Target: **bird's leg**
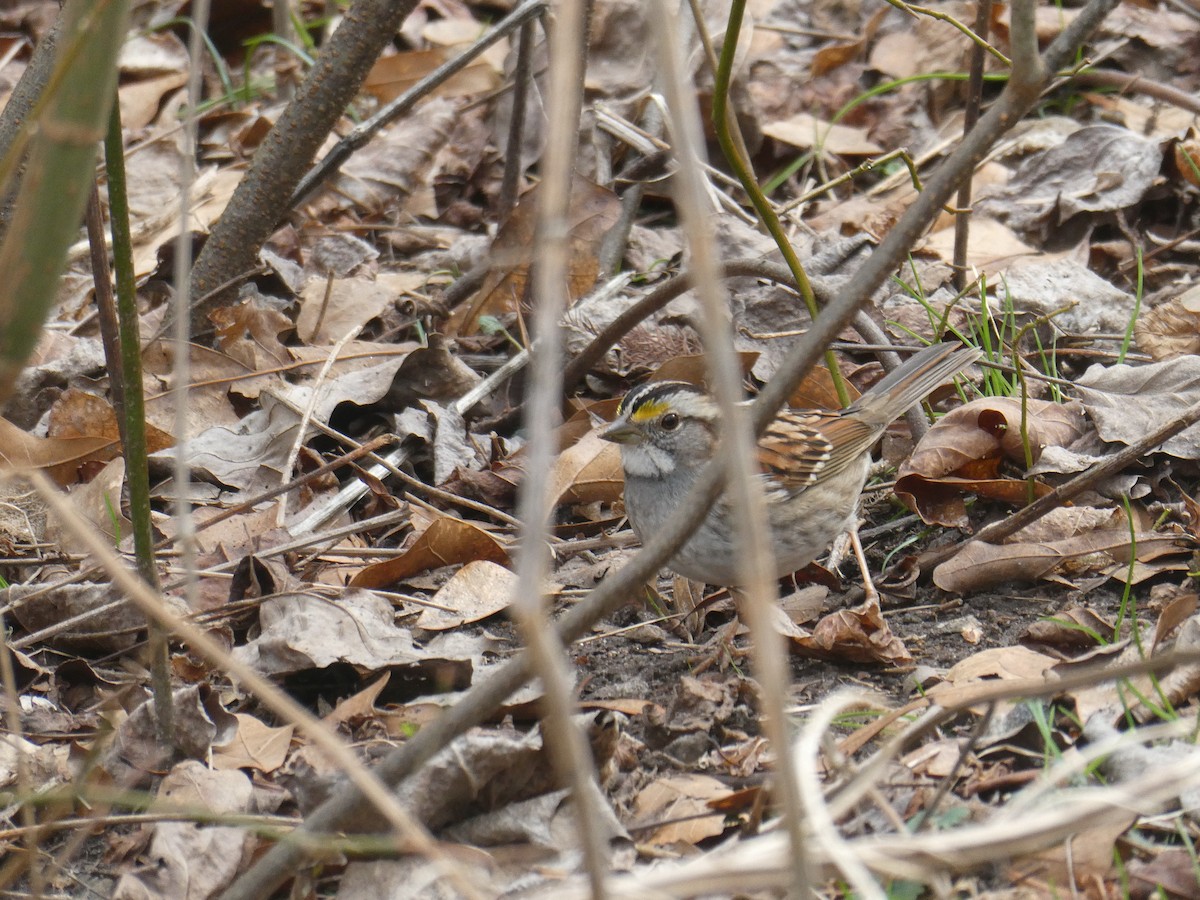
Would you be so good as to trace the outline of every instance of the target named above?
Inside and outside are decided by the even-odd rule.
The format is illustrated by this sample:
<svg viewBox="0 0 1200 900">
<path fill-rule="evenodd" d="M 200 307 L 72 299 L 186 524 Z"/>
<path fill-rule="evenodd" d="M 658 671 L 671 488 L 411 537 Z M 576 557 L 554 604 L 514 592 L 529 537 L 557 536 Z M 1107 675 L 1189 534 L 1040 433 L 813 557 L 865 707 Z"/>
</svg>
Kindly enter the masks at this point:
<svg viewBox="0 0 1200 900">
<path fill-rule="evenodd" d="M 866 602 L 878 605 L 879 595 L 873 583 L 858 533 L 859 527 L 856 517 L 848 532 L 851 545 L 862 575 Z"/>
</svg>

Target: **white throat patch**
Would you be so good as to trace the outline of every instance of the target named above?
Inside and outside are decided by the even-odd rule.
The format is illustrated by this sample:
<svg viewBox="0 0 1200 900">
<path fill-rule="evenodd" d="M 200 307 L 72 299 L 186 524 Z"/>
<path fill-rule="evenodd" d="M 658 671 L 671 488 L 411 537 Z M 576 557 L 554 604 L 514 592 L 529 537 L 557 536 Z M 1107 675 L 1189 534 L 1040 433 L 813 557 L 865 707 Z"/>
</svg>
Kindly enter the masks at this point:
<svg viewBox="0 0 1200 900">
<path fill-rule="evenodd" d="M 628 445 L 621 448 L 623 468 L 627 474 L 638 477 L 655 478 L 665 477 L 673 473 L 676 463 L 670 453 L 663 449 L 647 443 L 636 445 Z"/>
</svg>

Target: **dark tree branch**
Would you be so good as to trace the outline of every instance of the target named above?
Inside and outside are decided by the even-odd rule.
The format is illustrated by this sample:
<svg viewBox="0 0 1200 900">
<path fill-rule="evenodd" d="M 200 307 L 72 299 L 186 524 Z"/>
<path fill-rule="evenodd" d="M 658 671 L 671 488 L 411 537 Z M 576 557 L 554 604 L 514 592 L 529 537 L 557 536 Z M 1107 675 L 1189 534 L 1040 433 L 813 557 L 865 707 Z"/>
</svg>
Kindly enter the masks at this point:
<svg viewBox="0 0 1200 900">
<path fill-rule="evenodd" d="M 225 300 L 224 292 L 209 293 L 232 277 L 256 267 L 259 251 L 276 227 L 294 191 L 322 143 L 360 89 L 373 64 L 418 0 L 356 0 L 323 50 L 294 97 L 258 149 L 248 170 L 198 256 L 191 278 L 191 296 L 207 298 L 192 305 L 192 333 L 207 330 L 207 314 Z"/>
</svg>

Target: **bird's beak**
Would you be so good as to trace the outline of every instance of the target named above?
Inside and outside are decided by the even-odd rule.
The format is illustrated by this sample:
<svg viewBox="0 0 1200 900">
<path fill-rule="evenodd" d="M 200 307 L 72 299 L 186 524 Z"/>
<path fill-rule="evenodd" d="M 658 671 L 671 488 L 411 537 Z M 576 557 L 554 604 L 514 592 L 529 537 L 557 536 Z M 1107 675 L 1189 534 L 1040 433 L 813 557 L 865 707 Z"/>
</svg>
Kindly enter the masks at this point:
<svg viewBox="0 0 1200 900">
<path fill-rule="evenodd" d="M 611 423 L 599 432 L 599 436 L 604 440 L 623 445 L 632 445 L 640 442 L 642 435 L 640 430 L 635 426 L 627 421 L 619 419 Z"/>
</svg>

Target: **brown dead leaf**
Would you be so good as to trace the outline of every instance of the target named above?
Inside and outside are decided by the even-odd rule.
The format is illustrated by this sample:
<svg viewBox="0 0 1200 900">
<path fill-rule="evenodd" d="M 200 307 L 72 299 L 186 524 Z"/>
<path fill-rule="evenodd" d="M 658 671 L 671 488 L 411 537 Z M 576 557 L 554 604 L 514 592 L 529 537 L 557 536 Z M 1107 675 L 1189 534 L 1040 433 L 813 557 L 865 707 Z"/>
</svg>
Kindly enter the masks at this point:
<svg viewBox="0 0 1200 900">
<path fill-rule="evenodd" d="M 1200 137 L 1198 137 L 1195 129 L 1191 128 L 1186 136 L 1174 145 L 1174 159 L 1176 168 L 1181 176 L 1187 181 L 1195 186 L 1200 186 Z"/>
<path fill-rule="evenodd" d="M 890 629 L 877 602 L 868 602 L 852 609 L 835 611 L 821 619 L 812 630 L 811 636 L 791 639 L 792 651 L 801 655 L 824 659 L 893 665 L 910 663 L 912 658 L 903 643 Z"/>
<path fill-rule="evenodd" d="M 1018 646 L 1011 646 L 980 651 L 955 664 L 946 672 L 944 685 L 957 686 L 985 680 L 1020 680 L 1040 678 L 1058 663 L 1052 656 Z"/>
<path fill-rule="evenodd" d="M 1196 20 L 1183 12 L 1168 8 L 1147 7 L 1136 4 L 1120 4 L 1106 20 L 1097 34 L 1106 37 L 1118 37 L 1123 40 L 1138 40 L 1154 50 L 1174 50 L 1180 47 L 1181 41 L 1192 39 L 1196 33 Z M 1057 11 L 1047 7 L 1043 12 L 1051 14 Z"/>
<path fill-rule="evenodd" d="M 664 361 L 655 369 L 649 379 L 654 381 L 667 380 L 679 381 L 699 386 L 711 391 L 712 384 L 706 358 L 703 353 L 678 355 Z M 748 376 L 759 356 L 756 351 L 738 351 L 738 359 L 744 376 Z"/>
<path fill-rule="evenodd" d="M 24 468 L 44 469 L 59 484 L 65 486 L 79 481 L 79 468 L 86 462 L 111 459 L 119 450 L 119 442 L 115 439 L 100 437 L 56 438 L 41 438 L 30 435 L 5 419 L 0 418 L 0 465 L 16 470 Z"/>
<path fill-rule="evenodd" d="M 234 650 L 234 655 L 264 674 L 278 676 L 344 663 L 364 672 L 382 672 L 398 666 L 413 667 L 429 661 L 429 655 L 414 645 L 410 630 L 396 626 L 394 610 L 388 601 L 369 591 L 347 589 L 336 600 L 307 593 L 283 593 L 263 601 L 259 608 L 260 635 Z"/>
<path fill-rule="evenodd" d="M 520 202 L 500 229 L 491 249 L 492 268 L 478 294 L 462 316 L 450 320 L 460 334 L 473 332 L 481 315 L 498 315 L 517 311 L 525 301 L 536 228 L 539 190 L 535 187 L 523 195 Z M 616 222 L 620 209 L 620 202 L 615 193 L 577 176 L 573 183 L 568 214 L 568 296 L 576 300 L 593 287 L 598 271 L 597 250 L 603 237 Z"/>
<path fill-rule="evenodd" d="M 212 764 L 215 769 L 233 769 L 250 768 L 269 774 L 284 764 L 295 727 L 290 724 L 273 728 L 253 716 L 235 713 L 238 725 L 236 734 L 230 742 L 213 746 Z"/>
<path fill-rule="evenodd" d="M 76 487 L 70 494 L 71 505 L 92 527 L 95 532 L 101 535 L 114 547 L 126 536 L 132 534 L 132 524 L 122 511 L 122 494 L 125 477 L 125 459 L 119 456 L 109 462 L 87 483 Z M 84 546 L 76 540 L 51 516 L 47 530 L 47 539 L 61 544 L 68 552 L 86 553 Z"/>
<path fill-rule="evenodd" d="M 414 347 L 397 369 L 383 403 L 390 409 L 404 409 L 422 400 L 450 402 L 459 398 L 480 382 L 480 376 L 464 363 L 441 335 L 431 335 L 426 347 Z"/>
<path fill-rule="evenodd" d="M 51 408 L 47 431 L 48 435 L 55 438 L 104 438 L 110 440 L 119 440 L 119 429 L 115 413 L 111 405 L 102 397 L 76 389 L 69 389 L 62 394 Z"/>
<path fill-rule="evenodd" d="M 84 617 L 65 630 L 61 630 L 49 641 L 50 645 L 83 653 L 107 654 L 125 651 L 136 645 L 139 631 L 145 624 L 145 617 L 127 602 L 122 602 L 119 592 L 104 584 L 66 584 L 55 586 L 31 584 L 11 586 L 0 592 L 3 604 L 13 604 L 13 615 L 25 630 L 32 633 L 78 617 Z M 20 602 L 37 590 L 38 598 L 26 603 Z"/>
<path fill-rule="evenodd" d="M 455 573 L 447 583 L 440 588 L 431 600 L 431 604 L 423 609 L 416 623 L 418 628 L 430 631 L 443 631 L 492 616 L 507 608 L 514 594 L 517 577 L 512 571 L 497 563 L 484 560 L 471 560 Z"/>
<path fill-rule="evenodd" d="M 216 896 L 229 886 L 253 845 L 252 835 L 244 829 L 215 826 L 183 821 L 165 821 L 153 825 L 153 834 L 141 865 L 132 868 L 116 885 L 112 896 L 124 900 L 148 897 L 166 897 L 195 898 Z M 218 814 L 248 813 L 254 810 L 255 791 L 249 778 L 239 771 L 213 771 L 197 760 L 191 759 L 179 764 L 164 778 L 156 799 L 164 809 L 199 808 Z"/>
<path fill-rule="evenodd" d="M 1049 883 L 1065 887 L 1065 892 L 1075 894 L 1075 888 L 1083 889 L 1087 886 L 1102 884 L 1114 873 L 1114 856 L 1118 839 L 1136 823 L 1139 817 L 1136 812 L 1131 812 L 1124 819 L 1081 829 L 1064 844 L 1019 860 L 1009 870 L 1010 883 Z"/>
<path fill-rule="evenodd" d="M 123 126 L 132 130 L 142 129 L 155 120 L 166 96 L 187 83 L 187 72 L 184 68 L 177 71 L 163 74 L 122 85 L 118 93 Z"/>
<path fill-rule="evenodd" d="M 788 404 L 793 409 L 822 409 L 829 410 L 841 408 L 841 404 L 836 392 L 829 369 L 823 365 L 817 365 L 810 370 L 800 384 L 789 397 Z M 852 383 L 844 382 L 851 401 L 858 399 L 860 393 Z"/>
<path fill-rule="evenodd" d="M 864 50 L 866 43 L 865 39 L 849 43 L 833 44 L 825 46 L 818 50 L 814 56 L 811 66 L 811 74 L 815 79 L 855 59 Z"/>
<path fill-rule="evenodd" d="M 384 671 L 381 676 L 356 693 L 340 701 L 332 711 L 321 720 L 325 723 L 334 726 L 345 724 L 352 726 L 377 716 L 376 701 L 391 680 L 391 671 Z"/>
<path fill-rule="evenodd" d="M 992 275 L 1003 274 L 1004 264 L 1017 257 L 1033 255 L 1039 252 L 1021 240 L 1011 229 L 992 218 L 981 216 L 972 218 L 968 241 L 967 266 Z M 951 226 L 932 232 L 920 247 L 948 264 L 954 259 L 955 227 Z"/>
<path fill-rule="evenodd" d="M 278 336 L 295 328 L 292 320 L 281 311 L 267 304 L 264 298 L 252 297 L 230 306 L 217 308 L 210 313 L 209 318 L 216 328 L 216 341 L 219 348 L 226 354 L 255 371 L 279 366 L 291 361 L 288 353 Z"/>
<path fill-rule="evenodd" d="M 627 716 L 638 716 L 650 710 L 656 711 L 660 716 L 666 712 L 661 706 L 647 699 L 635 698 L 616 699 L 601 699 L 581 700 L 578 707 L 582 710 L 604 710 L 622 713 Z"/>
<path fill-rule="evenodd" d="M 1027 501 L 1026 482 L 995 477 L 1004 458 L 1023 466 L 1026 460 L 1021 431 L 1022 419 L 1021 402 L 1015 398 L 985 398 L 971 402 L 948 413 L 933 426 L 898 472 L 896 494 L 928 523 L 962 528 L 968 524 L 963 494 L 976 493 L 1018 504 Z M 1027 432 L 1032 462 L 1036 462 L 1045 446 L 1069 444 L 1083 434 L 1084 420 L 1079 404 L 1059 404 L 1048 401 L 1027 400 Z"/>
<path fill-rule="evenodd" d="M 489 533 L 475 525 L 446 515 L 439 515 L 411 545 L 396 558 L 365 568 L 352 579 L 350 587 L 373 589 L 393 585 L 406 577 L 435 568 L 479 560 L 508 564 L 509 558 L 506 549 Z"/>
<path fill-rule="evenodd" d="M 823 154 L 834 156 L 869 156 L 883 152 L 883 148 L 868 138 L 866 129 L 823 121 L 807 113 L 799 113 L 789 118 L 764 125 L 763 130 L 764 135 L 798 148 L 807 149 L 819 148 Z"/>
<path fill-rule="evenodd" d="M 1200 357 L 1187 355 L 1168 360 L 1141 365 L 1118 364 L 1109 366 L 1093 365 L 1075 380 L 1075 387 L 1100 437 L 1106 441 L 1133 444 L 1161 425 L 1176 418 L 1200 399 Z M 1194 425 L 1163 442 L 1158 452 L 1189 460 L 1200 458 L 1200 426 Z"/>
<path fill-rule="evenodd" d="M 1078 14 L 1078 10 L 1055 7 L 1043 7 L 1037 9 L 1035 15 L 1035 30 L 1040 44 L 1044 45 L 1054 39 Z M 1011 13 L 1008 5 L 993 7 L 992 24 L 996 31 L 1006 41 L 1010 40 L 1009 36 Z"/>
<path fill-rule="evenodd" d="M 1052 646 L 1065 650 L 1082 647 L 1091 648 L 1100 642 L 1112 642 L 1116 636 L 1114 623 L 1092 609 L 1077 606 L 1053 614 L 1030 624 L 1022 636 L 1023 641 Z"/>
<path fill-rule="evenodd" d="M 194 434 L 214 425 L 236 426 L 240 419 L 229 398 L 231 384 L 244 385 L 243 379 L 255 371 L 215 349 L 190 344 L 189 353 L 193 387 L 189 388 L 187 406 L 189 433 Z M 142 356 L 147 421 L 160 429 L 172 428 L 175 415 L 175 399 L 170 390 L 173 384 L 175 348 L 169 341 L 155 341 L 144 348 Z"/>
<path fill-rule="evenodd" d="M 380 58 L 373 67 L 364 84 L 364 89 L 385 104 L 394 100 L 439 66 L 458 55 L 456 51 L 446 48 L 435 48 L 427 50 L 410 51 Z M 456 97 L 483 93 L 494 89 L 499 84 L 499 72 L 484 59 L 476 59 L 443 83 L 433 92 L 433 96 Z"/>
<path fill-rule="evenodd" d="M 120 433 L 115 411 L 104 398 L 76 389 L 68 389 L 58 398 L 50 412 L 47 433 L 51 438 L 68 439 L 99 438 L 119 442 Z M 169 434 L 148 424 L 146 431 L 147 451 L 153 453 L 171 446 L 175 443 Z"/>
<path fill-rule="evenodd" d="M 1138 347 L 1157 360 L 1163 360 L 1200 353 L 1200 287 L 1194 287 L 1162 304 L 1141 313 L 1135 322 L 1134 333 Z"/>
<path fill-rule="evenodd" d="M 1161 717 L 1161 703 L 1180 707 L 1194 699 L 1200 687 L 1200 667 L 1192 662 L 1175 667 L 1163 676 L 1155 677 L 1148 675 L 1135 676 L 1127 681 L 1101 678 L 1098 670 L 1094 685 L 1077 690 L 1072 697 L 1079 721 L 1088 722 L 1094 718 L 1112 724 L 1127 721 L 1128 716 L 1143 722 Z M 1194 616 L 1184 621 L 1175 640 L 1160 647 L 1160 653 L 1169 648 L 1184 654 L 1200 648 L 1200 620 Z M 1113 646 L 1120 654 L 1110 652 L 1112 666 L 1144 659 L 1144 649 L 1130 640 Z M 1058 665 L 1062 671 L 1070 671 L 1078 665 L 1073 662 Z M 1087 660 L 1082 663 L 1092 670 L 1098 669 L 1092 660 Z"/>
<path fill-rule="evenodd" d="M 636 797 L 633 810 L 635 821 L 647 823 L 667 822 L 644 837 L 645 843 L 653 845 L 668 845 L 681 844 L 693 846 L 704 840 L 721 834 L 725 830 L 723 813 L 711 813 L 710 803 L 728 794 L 730 788 L 709 775 L 688 775 L 675 775 L 657 779 L 645 787 Z"/>
<path fill-rule="evenodd" d="M 1101 530 L 1125 527 L 1126 520 L 1122 509 L 1085 506 L 1072 506 L 1055 509 L 1011 536 L 1004 543 L 1035 543 L 1053 541 Z"/>
<path fill-rule="evenodd" d="M 1126 528 L 1097 531 L 1051 542 L 1010 544 L 999 546 L 971 541 L 953 558 L 935 568 L 933 575 L 934 583 L 943 590 L 965 594 L 1002 584 L 1034 580 L 1056 574 L 1072 577 L 1105 569 L 1115 564 L 1129 565 L 1130 535 Z M 1186 550 L 1178 536 L 1139 532 L 1136 536 L 1138 557 L 1152 559 L 1164 553 L 1182 553 Z"/>
<path fill-rule="evenodd" d="M 1191 591 L 1178 591 L 1160 612 L 1151 646 L 1151 652 L 1177 628 L 1192 617 L 1196 610 L 1200 596 Z"/>
<path fill-rule="evenodd" d="M 552 494 L 556 504 L 589 503 L 599 501 L 614 502 L 622 498 L 623 479 L 619 448 L 615 445 L 599 438 L 596 431 L 591 431 L 557 457 L 550 481 Z"/>
<path fill-rule="evenodd" d="M 1141 201 L 1158 176 L 1161 168 L 1162 152 L 1159 142 L 1112 125 L 1089 125 L 1074 131 L 1055 147 L 1029 155 L 1022 163 L 1004 188 L 978 200 L 976 208 L 985 214 L 996 216 L 1019 232 L 1045 232 L 1075 216 L 1107 212 L 1126 208 Z"/>
<path fill-rule="evenodd" d="M 0 462 L 15 468 L 25 467 L 49 470 L 48 474 L 61 485 L 70 485 L 79 480 L 79 467 L 88 462 L 107 462 L 120 453 L 120 434 L 113 408 L 104 398 L 73 388 L 63 392 L 50 410 L 47 438 L 38 438 L 26 433 L 9 421 L 0 418 Z M 175 442 L 167 433 L 149 425 L 146 429 L 146 443 L 151 453 L 166 448 Z"/>
<path fill-rule="evenodd" d="M 381 273 L 373 278 L 361 277 L 335 278 L 330 286 L 325 278 L 311 278 L 302 291 L 300 311 L 296 319 L 297 335 L 307 343 L 315 345 L 331 345 L 341 340 L 354 329 L 364 326 L 402 298 L 406 293 L 420 289 L 427 280 L 425 275 L 417 272 Z M 319 322 L 321 331 L 313 333 Z"/>
<path fill-rule="evenodd" d="M 908 78 L 917 72 L 921 63 L 920 56 L 923 45 L 921 37 L 912 29 L 902 29 L 884 33 L 874 44 L 869 53 L 869 67 L 893 79 Z"/>
<path fill-rule="evenodd" d="M 1195 899 L 1198 895 L 1194 853 L 1189 849 L 1181 848 L 1169 849 L 1161 847 L 1149 858 L 1132 858 L 1126 863 L 1132 890 L 1131 896 L 1159 896 Z"/>
</svg>

